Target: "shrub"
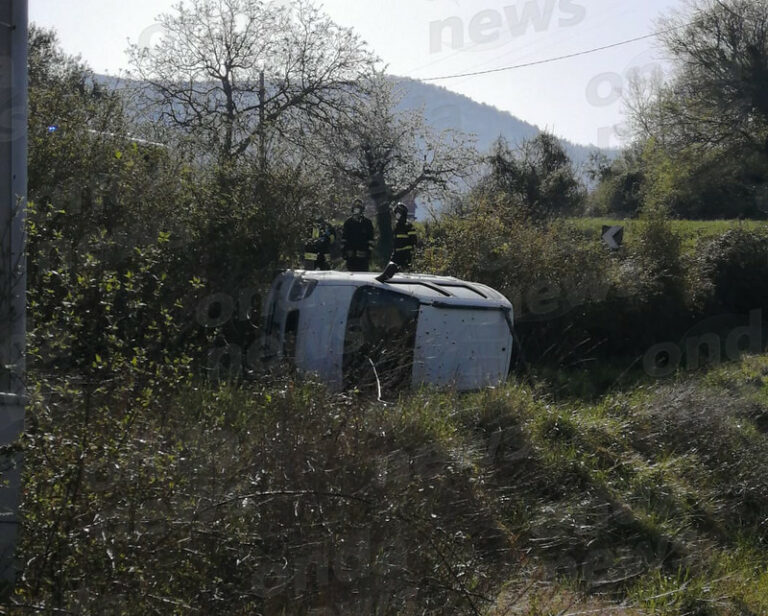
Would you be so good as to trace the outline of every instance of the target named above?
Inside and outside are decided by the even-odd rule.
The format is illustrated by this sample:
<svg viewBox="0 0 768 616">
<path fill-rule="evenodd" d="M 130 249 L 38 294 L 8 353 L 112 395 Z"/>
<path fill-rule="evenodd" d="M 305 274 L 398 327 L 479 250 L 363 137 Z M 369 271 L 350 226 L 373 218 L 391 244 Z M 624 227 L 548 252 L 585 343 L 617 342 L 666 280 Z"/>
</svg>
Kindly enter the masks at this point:
<svg viewBox="0 0 768 616">
<path fill-rule="evenodd" d="M 28 417 L 21 558 L 24 565 L 14 601 L 52 614 L 62 610 L 85 614 L 208 613 L 313 613 L 329 605 L 346 612 L 387 614 L 429 612 L 476 613 L 513 553 L 481 494 L 482 476 L 471 462 L 473 448 L 464 446 L 448 426 L 453 400 L 437 396 L 418 397 L 388 409 L 356 397 L 327 395 L 317 384 L 297 385 L 289 380 L 267 387 L 208 386 L 192 379 L 173 386 L 159 383 L 139 388 L 129 368 L 108 383 L 83 383 L 68 379 L 35 380 Z"/>
<path fill-rule="evenodd" d="M 742 314 L 768 306 L 768 233 L 761 231 L 752 231 L 741 229 L 731 229 L 720 235 L 707 241 L 696 256 L 696 271 L 700 283 L 695 290 L 695 298 L 700 308 L 710 313 L 727 312 Z"/>
</svg>

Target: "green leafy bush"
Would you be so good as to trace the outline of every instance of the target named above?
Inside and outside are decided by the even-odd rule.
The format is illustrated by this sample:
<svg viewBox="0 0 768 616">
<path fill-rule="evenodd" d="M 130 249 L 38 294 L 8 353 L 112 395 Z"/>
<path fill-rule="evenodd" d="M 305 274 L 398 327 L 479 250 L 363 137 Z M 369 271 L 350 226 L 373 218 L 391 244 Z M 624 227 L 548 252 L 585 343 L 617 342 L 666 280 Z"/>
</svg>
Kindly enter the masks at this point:
<svg viewBox="0 0 768 616">
<path fill-rule="evenodd" d="M 154 611 L 181 613 L 309 613 L 328 605 L 364 613 L 412 613 L 423 609 L 475 614 L 512 555 L 511 545 L 479 493 L 481 475 L 457 451 L 470 451 L 448 427 L 449 400 L 425 396 L 388 410 L 355 398 L 328 395 L 315 385 L 298 386 L 288 381 L 269 387 L 208 387 L 194 381 L 139 387 L 129 369 L 110 381 L 88 382 L 48 379 L 34 384 L 26 439 L 24 523 L 20 553 L 24 565 L 14 601 L 43 610 L 66 610 L 86 614 L 144 614 Z"/>
<path fill-rule="evenodd" d="M 695 293 L 695 297 L 701 308 L 710 312 L 722 311 L 744 314 L 752 310 L 768 308 L 768 234 L 763 231 L 751 231 L 739 229 L 732 229 L 706 242 L 700 249 L 696 258 L 696 273 L 700 281 Z"/>
</svg>

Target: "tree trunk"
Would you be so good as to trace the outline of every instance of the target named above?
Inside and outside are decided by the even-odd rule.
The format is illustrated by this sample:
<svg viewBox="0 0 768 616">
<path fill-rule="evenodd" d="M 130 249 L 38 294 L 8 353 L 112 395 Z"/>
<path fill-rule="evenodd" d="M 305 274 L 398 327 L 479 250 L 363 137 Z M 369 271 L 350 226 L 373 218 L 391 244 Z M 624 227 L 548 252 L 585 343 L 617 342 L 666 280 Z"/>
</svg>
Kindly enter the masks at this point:
<svg viewBox="0 0 768 616">
<path fill-rule="evenodd" d="M 375 259 L 379 264 L 384 265 L 388 262 L 393 250 L 393 241 L 390 208 L 391 196 L 391 192 L 387 186 L 382 174 L 378 173 L 373 177 L 369 183 L 369 194 L 375 205 L 376 209 L 376 220 L 378 229 L 378 239 L 375 252 Z"/>
<path fill-rule="evenodd" d="M 388 203 L 384 203 L 381 207 L 377 204 L 377 215 L 376 213 L 377 225 L 379 230 L 376 251 L 376 260 L 382 264 L 386 264 L 388 262 L 393 250 L 393 241 L 391 223 L 391 216 Z"/>
</svg>

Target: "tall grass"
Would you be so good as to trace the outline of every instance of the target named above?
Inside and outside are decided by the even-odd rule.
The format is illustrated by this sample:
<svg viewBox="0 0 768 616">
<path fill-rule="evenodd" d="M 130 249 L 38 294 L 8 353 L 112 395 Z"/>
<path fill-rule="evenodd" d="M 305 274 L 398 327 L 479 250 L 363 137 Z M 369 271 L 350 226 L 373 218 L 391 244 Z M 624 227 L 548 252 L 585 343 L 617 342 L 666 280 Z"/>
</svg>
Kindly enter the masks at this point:
<svg viewBox="0 0 768 616">
<path fill-rule="evenodd" d="M 191 381 L 167 391 L 133 391 L 128 381 L 88 390 L 87 384 L 40 382 L 34 387 L 27 435 L 20 578 L 8 613 L 146 614 L 150 613 L 207 614 L 355 612 L 362 614 L 540 614 L 596 610 L 615 614 L 763 614 L 768 604 L 768 560 L 765 518 L 768 506 L 767 358 L 751 357 L 675 383 L 638 385 L 586 403 L 573 398 L 557 401 L 542 380 L 464 395 L 426 390 L 409 393 L 387 406 L 354 393 L 331 394 L 315 383 L 285 380 L 270 384 L 213 385 Z"/>
</svg>

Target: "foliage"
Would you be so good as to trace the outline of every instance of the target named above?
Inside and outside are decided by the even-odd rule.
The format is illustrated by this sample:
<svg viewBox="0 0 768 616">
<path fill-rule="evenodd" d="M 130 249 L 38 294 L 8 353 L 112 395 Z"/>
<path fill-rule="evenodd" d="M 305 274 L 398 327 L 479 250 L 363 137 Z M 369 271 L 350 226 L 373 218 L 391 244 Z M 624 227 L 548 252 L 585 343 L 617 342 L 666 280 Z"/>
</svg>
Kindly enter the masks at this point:
<svg viewBox="0 0 768 616">
<path fill-rule="evenodd" d="M 644 142 L 637 142 L 609 167 L 604 170 L 601 181 L 589 196 L 589 211 L 598 214 L 613 214 L 621 216 L 638 216 L 643 208 L 666 208 L 672 216 L 682 219 L 700 219 L 735 218 L 765 219 L 768 208 L 765 192 L 768 168 L 758 155 L 728 151 L 704 151 L 692 146 L 672 151 L 654 139 Z"/>
<path fill-rule="evenodd" d="M 662 88 L 658 94 L 656 120 L 644 122 L 644 126 L 652 132 L 648 134 L 677 149 L 695 144 L 708 148 L 725 148 L 731 151 L 743 148 L 766 155 L 766 138 L 768 134 L 768 91 L 765 84 L 768 71 L 768 9 L 765 4 L 748 0 L 699 0 L 689 4 L 688 8 L 661 21 L 662 40 L 673 60 L 676 71 L 670 84 Z"/>
<path fill-rule="evenodd" d="M 184 369 L 197 342 L 188 315 L 192 313 L 196 291 L 188 282 L 185 294 L 183 287 L 173 285 L 172 275 L 180 258 L 169 252 L 167 238 L 160 236 L 155 243 L 127 250 L 103 229 L 95 229 L 74 249 L 60 232 L 43 244 L 41 239 L 50 233 L 46 226 L 59 215 L 51 205 L 41 209 L 30 203 L 29 244 L 41 250 L 30 272 L 28 298 L 28 352 L 31 370 L 46 374 L 70 375 L 74 377 L 110 379 L 127 367 L 145 371 L 149 375 L 165 369 Z"/>
<path fill-rule="evenodd" d="M 522 349 L 528 361 L 547 361 L 562 365 L 576 361 L 574 354 L 592 353 L 594 345 L 581 327 L 573 327 L 574 319 L 582 319 L 588 305 L 605 301 L 611 289 L 610 259 L 598 242 L 584 242 L 580 234 L 567 224 L 552 222 L 548 225 L 532 224 L 520 219 L 516 203 L 510 204 L 505 196 L 490 197 L 476 196 L 466 217 L 447 217 L 427 227 L 423 250 L 420 254 L 419 269 L 476 281 L 486 284 L 504 293 L 513 304 L 518 338 L 516 346 Z"/>
<path fill-rule="evenodd" d="M 203 279 L 213 292 L 226 292 L 232 294 L 250 284 L 270 282 L 275 271 L 296 260 L 306 227 L 305 223 L 316 211 L 311 206 L 313 195 L 311 187 L 292 169 L 276 165 L 267 176 L 252 168 L 227 169 L 230 178 L 228 191 L 222 192 L 220 182 L 222 170 L 201 170 L 187 183 L 188 205 L 184 250 L 197 258 L 190 264 L 190 276 L 195 275 Z"/>
<path fill-rule="evenodd" d="M 739 229 L 732 229 L 708 241 L 697 256 L 696 271 L 702 282 L 697 299 L 711 312 L 719 311 L 745 314 L 753 310 L 761 309 L 768 304 L 768 234 L 763 230 L 750 231 Z"/>
<path fill-rule="evenodd" d="M 514 153 L 502 138 L 497 141 L 488 157 L 489 173 L 479 184 L 479 192 L 490 195 L 497 194 L 505 195 L 524 218 L 539 220 L 554 216 L 572 214 L 581 206 L 583 199 L 582 188 L 576 177 L 571 163 L 559 141 L 551 134 L 543 132 L 534 138 L 525 142 Z"/>
<path fill-rule="evenodd" d="M 682 238 L 673 228 L 664 211 L 648 209 L 637 230 L 637 241 L 631 249 L 629 260 L 635 270 L 636 279 L 643 289 L 638 293 L 645 299 L 662 298 L 678 304 L 685 295 L 684 264 L 682 257 Z"/>
<path fill-rule="evenodd" d="M 589 193 L 587 209 L 591 214 L 628 216 L 636 216 L 643 205 L 642 190 L 645 181 L 643 165 L 635 148 L 630 147 L 624 150 L 621 155 L 610 164 L 606 163 L 596 171 L 594 177 L 598 182 L 595 188 Z"/>
<path fill-rule="evenodd" d="M 700 248 L 699 244 L 703 241 L 733 229 L 742 229 L 750 231 L 756 231 L 764 228 L 765 223 L 761 221 L 751 220 L 685 220 L 670 218 L 668 222 L 674 232 L 678 234 L 682 241 L 683 252 L 687 255 L 693 255 Z M 625 230 L 624 244 L 629 247 L 634 244 L 638 236 L 637 230 L 643 223 L 642 219 L 626 219 L 611 217 L 580 217 L 566 220 L 569 226 L 580 233 L 580 241 L 589 241 L 594 242 L 600 239 L 602 231 L 602 226 L 623 226 Z"/>
<path fill-rule="evenodd" d="M 376 73 L 365 88 L 370 94 L 355 105 L 352 113 L 336 114 L 331 121 L 317 123 L 313 131 L 314 138 L 306 144 L 320 174 L 328 178 L 332 186 L 353 186 L 359 194 L 365 194 L 376 209 L 379 260 L 386 263 L 392 251 L 390 208 L 399 201 L 418 196 L 424 201 L 434 197 L 444 198 L 470 177 L 477 165 L 477 157 L 469 138 L 454 130 L 437 131 L 428 126 L 422 112 L 399 110 L 401 93 L 393 91 L 391 79 Z"/>
<path fill-rule="evenodd" d="M 670 220 L 663 211 L 648 211 L 637 221 L 590 220 L 591 232 L 580 218 L 545 226 L 522 223 L 503 199 L 484 201 L 476 198 L 465 216 L 448 216 L 425 227 L 424 249 L 419 253 L 419 268 L 482 282 L 502 291 L 514 305 L 518 367 L 549 373 L 575 370 L 575 376 L 589 374 L 587 389 L 599 394 L 621 374 L 642 367 L 658 344 L 686 344 L 683 338 L 705 335 L 727 336 L 733 328 L 744 324 L 720 317 L 728 312 L 744 315 L 763 304 L 761 286 L 754 277 L 763 267 L 762 231 L 754 223 L 739 231 L 735 222 L 697 223 Z M 625 245 L 610 252 L 600 239 L 600 224 L 625 224 Z M 603 374 L 601 361 L 610 360 L 617 369 Z"/>
<path fill-rule="evenodd" d="M 702 152 L 693 147 L 683 148 L 671 154 L 654 142 L 648 142 L 643 155 L 644 186 L 642 191 L 645 207 L 666 207 L 675 217 L 700 219 L 745 217 L 756 219 L 765 218 L 767 209 L 763 203 L 761 186 L 768 178 L 768 168 L 758 157 L 741 154 L 735 158 L 730 151 Z"/>
<path fill-rule="evenodd" d="M 385 407 L 353 397 L 329 395 L 316 385 L 282 381 L 239 388 L 184 381 L 139 387 L 129 367 L 109 382 L 35 381 L 25 446 L 27 462 L 22 556 L 26 566 L 12 603 L 40 610 L 130 614 L 169 610 L 181 613 L 310 613 L 319 609 L 354 609 L 359 613 L 483 613 L 504 580 L 506 608 L 522 609 L 533 595 L 529 584 L 576 594 L 570 600 L 579 604 L 596 592 L 608 610 L 614 603 L 671 614 L 682 605 L 707 605 L 724 616 L 737 606 L 759 614 L 765 605 L 766 558 L 762 519 L 768 496 L 765 483 L 768 442 L 760 418 L 768 412 L 758 400 L 766 371 L 764 358 L 739 365 L 751 376 L 746 381 L 730 367 L 718 372 L 718 385 L 695 381 L 620 392 L 592 404 L 552 403 L 543 391 L 514 385 L 463 396 L 422 390 Z M 708 587 L 722 579 L 717 605 L 709 602 Z"/>
<path fill-rule="evenodd" d="M 499 290 L 512 300 L 516 307 L 517 318 L 552 316 L 568 309 L 569 305 L 560 305 L 559 292 L 565 291 L 579 295 L 586 289 L 595 286 L 603 274 L 603 258 L 599 246 L 586 244 L 566 225 L 554 223 L 544 227 L 527 224 L 519 220 L 515 204 L 510 205 L 505 196 L 499 196 L 495 199 L 481 196 L 475 198 L 469 214 L 464 217 L 446 217 L 428 227 L 420 268 L 469 280 L 476 280 Z"/>
<path fill-rule="evenodd" d="M 636 197 L 641 197 L 643 205 L 668 207 L 672 215 L 684 218 L 723 218 L 738 217 L 765 218 L 768 207 L 768 93 L 765 86 L 768 73 L 768 12 L 764 4 L 743 0 L 691 0 L 686 8 L 661 20 L 659 32 L 673 68 L 672 77 L 665 83 L 656 75 L 649 80 L 635 79 L 626 98 L 629 123 L 635 140 L 631 149 L 643 152 L 631 175 L 624 175 L 621 168 L 606 175 L 597 190 L 595 211 L 632 213 L 640 209 Z M 628 179 L 631 185 L 639 185 L 640 191 L 627 198 Z"/>
<path fill-rule="evenodd" d="M 144 614 L 155 610 L 200 613 L 308 613 L 328 605 L 366 613 L 415 613 L 419 608 L 473 613 L 506 558 L 507 546 L 473 484 L 479 478 L 466 463 L 452 457 L 455 437 L 434 424 L 444 412 L 437 398 L 404 404 L 395 412 L 372 408 L 358 400 L 328 396 L 315 386 L 296 386 L 288 381 L 272 387 L 220 388 L 183 383 L 176 387 L 135 388 L 126 373 L 111 383 L 41 382 L 35 387 L 27 440 L 27 497 L 22 553 L 28 561 L 16 602 L 33 601 L 42 609 L 95 613 Z"/>
<path fill-rule="evenodd" d="M 139 149 L 136 143 L 127 140 L 122 101 L 116 93 L 106 91 L 95 82 L 89 69 L 61 52 L 55 34 L 32 26 L 30 30 L 29 47 L 29 198 L 40 204 L 52 204 L 62 212 L 55 228 L 75 244 L 92 226 L 111 227 L 129 224 L 136 221 L 124 208 L 125 202 L 140 193 L 149 201 L 156 195 L 146 177 L 158 177 L 151 171 L 163 157 L 162 153 L 154 150 Z"/>
</svg>

